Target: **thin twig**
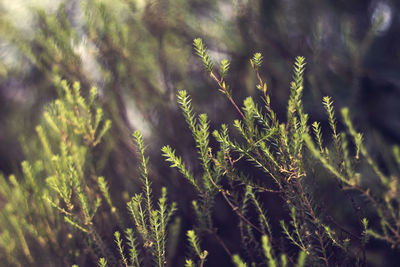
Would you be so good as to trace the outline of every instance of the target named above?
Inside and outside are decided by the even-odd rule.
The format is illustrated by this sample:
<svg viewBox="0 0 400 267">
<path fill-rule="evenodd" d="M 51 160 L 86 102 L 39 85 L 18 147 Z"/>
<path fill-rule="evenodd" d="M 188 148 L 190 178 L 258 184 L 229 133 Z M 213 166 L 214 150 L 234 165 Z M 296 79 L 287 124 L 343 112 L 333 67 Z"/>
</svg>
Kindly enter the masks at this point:
<svg viewBox="0 0 400 267">
<path fill-rule="evenodd" d="M 213 72 L 211 72 L 210 75 L 217 83 L 220 88 L 220 89 L 227 97 L 235 108 L 239 113 L 244 120 L 245 118 L 245 116 L 244 115 L 237 105 L 228 92 L 226 88 L 223 83 L 219 80 Z"/>
</svg>

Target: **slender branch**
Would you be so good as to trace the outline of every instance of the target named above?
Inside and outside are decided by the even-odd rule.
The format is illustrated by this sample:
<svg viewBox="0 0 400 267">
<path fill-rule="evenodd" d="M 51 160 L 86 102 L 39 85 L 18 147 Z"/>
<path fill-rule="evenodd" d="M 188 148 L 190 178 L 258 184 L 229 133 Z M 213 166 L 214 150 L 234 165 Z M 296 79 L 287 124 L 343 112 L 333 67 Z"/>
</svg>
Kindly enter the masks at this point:
<svg viewBox="0 0 400 267">
<path fill-rule="evenodd" d="M 235 206 L 229 199 L 227 195 L 230 193 L 228 192 L 227 192 L 223 189 L 219 187 L 211 177 L 209 177 L 211 182 L 218 190 L 222 195 L 226 201 L 235 213 L 244 221 L 252 227 L 257 231 L 262 234 L 266 235 L 266 233 L 249 221 L 243 214 L 240 210 L 239 207 Z"/>
<path fill-rule="evenodd" d="M 213 72 L 210 72 L 210 76 L 215 80 L 220 88 L 221 92 L 223 92 L 227 97 L 235 108 L 239 113 L 244 120 L 246 118 L 240 109 L 230 95 L 227 89 L 225 84 L 219 80 Z"/>
<path fill-rule="evenodd" d="M 317 229 L 317 233 L 318 239 L 323 257 L 320 257 L 324 262 L 326 266 L 329 266 L 328 258 L 327 257 L 326 250 L 324 245 L 319 227 L 319 223 L 317 218 L 311 205 L 311 204 L 306 196 L 302 185 L 299 178 L 294 179 L 297 181 L 297 185 L 304 200 L 304 204 L 305 204 L 310 214 Z"/>
<path fill-rule="evenodd" d="M 215 228 L 213 229 L 209 229 L 210 233 L 215 237 L 218 242 L 223 248 L 227 254 L 231 257 L 232 257 L 232 253 L 231 252 L 225 243 L 217 233 Z"/>
</svg>

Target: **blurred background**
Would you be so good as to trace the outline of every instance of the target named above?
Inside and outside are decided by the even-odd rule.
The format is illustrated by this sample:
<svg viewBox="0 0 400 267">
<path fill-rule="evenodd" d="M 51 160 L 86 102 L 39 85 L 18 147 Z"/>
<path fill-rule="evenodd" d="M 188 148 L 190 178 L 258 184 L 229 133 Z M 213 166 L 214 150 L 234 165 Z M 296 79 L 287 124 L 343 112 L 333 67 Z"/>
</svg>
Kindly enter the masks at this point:
<svg viewBox="0 0 400 267">
<path fill-rule="evenodd" d="M 126 195 L 140 190 L 137 174 L 136 157 L 131 137 L 133 130 L 138 129 L 144 134 L 148 148 L 155 191 L 158 195 L 161 186 L 168 186 L 170 199 L 177 201 L 183 229 L 193 223 L 189 200 L 196 198 L 194 192 L 178 173 L 168 167 L 161 155 L 160 148 L 169 143 L 195 172 L 200 169 L 191 135 L 176 104 L 176 91 L 186 89 L 192 97 L 195 111 L 207 113 L 211 121 L 211 130 L 217 129 L 221 123 L 230 123 L 239 116 L 204 70 L 201 61 L 193 52 L 192 39 L 201 37 L 209 49 L 212 59 L 217 63 L 226 58 L 231 61 L 231 69 L 226 79 L 232 88 L 234 100 L 239 104 L 249 95 L 259 100 L 260 95 L 256 88 L 256 78 L 248 61 L 254 53 L 261 52 L 265 59 L 260 73 L 268 84 L 272 105 L 281 121 L 285 120 L 293 62 L 296 56 L 305 56 L 307 63 L 304 96 L 304 108 L 310 115 L 310 121 L 318 120 L 326 130 L 328 122 L 321 103 L 322 97 L 328 95 L 333 97 L 337 109 L 348 105 L 358 130 L 362 131 L 372 155 L 380 157 L 386 144 L 400 144 L 400 1 L 358 0 L 259 0 L 109 0 L 97 1 L 1 0 L 0 5 L 0 171 L 6 174 L 19 172 L 21 160 L 34 156 L 34 129 L 41 119 L 41 111 L 58 94 L 53 82 L 55 75 L 71 81 L 80 81 L 85 94 L 93 84 L 99 89 L 101 102 L 108 118 L 113 121 L 112 133 L 96 151 L 100 161 L 99 167 L 109 182 L 113 197 L 123 208 Z M 381 244 L 372 242 L 369 248 L 374 256 L 370 261 L 373 266 L 395 266 L 398 255 Z M 210 255 L 209 266 L 221 266 L 230 260 L 215 241 L 205 239 L 205 245 L 210 250 L 215 247 L 215 253 Z M 235 237 L 230 237 L 236 226 L 223 225 L 219 228 L 234 252 L 238 250 Z M 222 201 L 215 204 L 218 211 L 216 218 L 222 223 L 234 215 Z M 270 217 L 279 216 L 279 207 L 271 200 L 266 205 Z M 176 256 L 176 266 L 181 266 L 185 255 Z"/>
</svg>

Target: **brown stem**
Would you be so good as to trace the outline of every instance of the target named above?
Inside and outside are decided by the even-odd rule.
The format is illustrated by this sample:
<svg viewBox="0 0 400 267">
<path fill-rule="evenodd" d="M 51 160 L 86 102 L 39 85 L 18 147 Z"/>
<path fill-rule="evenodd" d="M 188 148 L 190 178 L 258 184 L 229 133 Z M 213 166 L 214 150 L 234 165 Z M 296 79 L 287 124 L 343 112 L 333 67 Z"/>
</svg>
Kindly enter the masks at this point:
<svg viewBox="0 0 400 267">
<path fill-rule="evenodd" d="M 318 224 L 319 224 L 318 220 L 310 203 L 304 192 L 304 190 L 301 183 L 299 178 L 294 179 L 297 181 L 297 185 L 299 189 L 305 204 L 310 214 L 317 229 L 316 232 L 320 246 L 323 257 L 320 257 L 324 262 L 326 266 L 329 266 L 328 258 L 327 257 L 325 247 L 322 238 L 319 228 Z"/>
<path fill-rule="evenodd" d="M 363 229 L 362 220 L 361 216 L 360 215 L 361 211 L 361 207 L 357 205 L 354 199 L 349 193 L 347 190 L 343 190 L 343 188 L 342 184 L 338 181 L 337 182 L 339 187 L 344 193 L 348 199 L 350 199 L 352 206 L 352 207 L 356 214 L 360 228 Z M 329 219 L 343 231 L 351 235 L 357 239 L 360 240 L 360 238 L 351 232 L 350 231 L 346 231 L 344 228 L 337 224 L 331 216 L 328 216 L 328 220 Z M 364 266 L 366 263 L 366 252 L 365 243 L 363 242 L 361 242 L 361 248 Z"/>
<path fill-rule="evenodd" d="M 246 118 L 235 102 L 229 94 L 225 86 L 223 85 L 222 80 L 219 80 L 213 72 L 210 72 L 210 76 L 215 80 L 220 88 L 220 89 L 227 97 L 233 105 L 235 108 L 239 113 L 244 120 Z"/>
<path fill-rule="evenodd" d="M 260 229 L 248 220 L 239 209 L 239 208 L 232 203 L 227 196 L 227 194 L 224 189 L 221 189 L 214 181 L 211 177 L 209 177 L 212 184 L 219 190 L 226 201 L 235 213 L 244 221 L 260 233 L 264 235 L 266 235 L 266 233 Z"/>
<path fill-rule="evenodd" d="M 239 113 L 244 120 L 245 118 L 245 116 L 244 115 L 239 108 L 232 98 L 228 93 L 227 91 L 226 94 L 228 98 L 235 108 Z"/>
<path fill-rule="evenodd" d="M 232 253 L 231 252 L 225 243 L 220 237 L 217 233 L 215 228 L 213 229 L 209 229 L 210 233 L 215 237 L 218 242 L 223 248 L 227 254 L 231 257 L 232 257 Z"/>
</svg>

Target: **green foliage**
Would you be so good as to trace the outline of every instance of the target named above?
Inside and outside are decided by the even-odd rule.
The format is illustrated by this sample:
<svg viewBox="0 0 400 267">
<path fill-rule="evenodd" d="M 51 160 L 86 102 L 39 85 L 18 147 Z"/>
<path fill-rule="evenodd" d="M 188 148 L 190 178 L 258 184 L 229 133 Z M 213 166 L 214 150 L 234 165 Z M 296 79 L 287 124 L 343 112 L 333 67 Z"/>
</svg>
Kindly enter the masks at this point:
<svg viewBox="0 0 400 267">
<path fill-rule="evenodd" d="M 296 267 L 301 267 L 305 266 L 306 262 L 306 253 L 303 251 L 302 250 L 299 254 L 297 262 Z"/>
<path fill-rule="evenodd" d="M 124 249 L 122 243 L 121 237 L 119 232 L 118 231 L 114 233 L 115 239 L 116 245 L 117 243 L 118 248 L 121 258 L 122 262 L 124 266 L 128 266 L 128 264 L 127 260 L 125 256 Z"/>
<path fill-rule="evenodd" d="M 71 86 L 64 80 L 55 80 L 56 84 L 61 90 L 60 98 L 51 103 L 43 113 L 43 122 L 35 128 L 42 147 L 42 152 L 35 162 L 22 162 L 23 175 L 17 187 L 13 188 L 9 186 L 15 178 L 11 178 L 7 182 L 2 176 L 3 190 L 2 195 L 6 197 L 8 208 L 1 210 L 3 219 L 2 224 L 12 226 L 3 230 L 2 238 L 6 237 L 11 234 L 10 230 L 14 228 L 20 236 L 19 242 L 14 246 L 23 248 L 23 255 L 27 258 L 21 259 L 20 250 L 9 251 L 10 261 L 18 265 L 25 261 L 33 261 L 31 253 L 34 244 L 45 254 L 51 252 L 51 247 L 60 253 L 62 249 L 60 245 L 66 237 L 73 240 L 76 238 L 69 232 L 75 229 L 88 235 L 89 243 L 106 254 L 105 247 L 93 226 L 95 216 L 101 204 L 101 198 L 97 192 L 102 191 L 96 186 L 97 176 L 88 160 L 91 156 L 92 149 L 96 147 L 110 128 L 111 124 L 110 120 L 103 121 L 102 110 L 96 103 L 97 91 L 94 87 L 90 91 L 90 101 L 86 101 L 80 94 L 80 84 L 76 82 Z M 36 242 L 28 244 L 26 240 L 28 236 Z M 2 245 L 7 251 L 8 245 L 3 238 Z M 66 235 L 59 240 L 59 233 Z M 59 224 L 62 219 L 66 224 Z M 11 195 L 20 196 L 16 198 Z"/>
<path fill-rule="evenodd" d="M 232 259 L 234 263 L 237 267 L 247 267 L 247 264 L 244 262 L 242 260 L 239 255 L 235 254 Z"/>
<path fill-rule="evenodd" d="M 262 65 L 263 57 L 261 53 L 256 53 L 254 54 L 252 59 L 250 59 L 250 62 L 253 68 L 257 71 L 258 71 L 258 70 L 261 66 Z"/>
<path fill-rule="evenodd" d="M 264 235 L 263 237 L 262 235 L 262 246 L 264 254 L 268 261 L 268 266 L 271 267 L 276 267 L 277 265 L 277 263 L 273 256 L 272 257 L 271 250 L 272 250 L 271 245 L 269 242 L 268 237 Z"/>
<path fill-rule="evenodd" d="M 166 257 L 167 227 L 172 216 L 176 210 L 176 204 L 172 203 L 169 207 L 166 202 L 167 200 L 166 196 L 167 194 L 166 188 L 162 188 L 162 194 L 158 201 L 158 209 L 155 208 L 152 202 L 151 184 L 148 178 L 148 167 L 147 169 L 148 158 L 144 156 L 145 150 L 142 135 L 136 130 L 133 135 L 136 143 L 138 153 L 142 161 L 141 164 L 141 178 L 143 185 L 143 194 L 135 194 L 127 204 L 130 213 L 137 231 L 144 243 L 145 250 L 150 254 L 155 266 L 165 266 L 167 262 Z M 134 239 L 132 235 L 132 230 L 128 229 L 127 232 L 127 238 L 129 242 L 130 250 L 130 256 L 132 264 L 140 267 L 140 263 Z M 122 259 L 126 266 L 128 266 L 126 258 L 123 256 Z M 122 247 L 118 245 L 121 255 L 124 255 Z"/>
<path fill-rule="evenodd" d="M 240 116 L 229 126 L 224 124 L 213 130 L 208 115 L 194 112 L 190 95 L 184 90 L 178 91 L 177 101 L 194 141 L 199 167 L 192 170 L 195 163 L 185 164 L 186 159 L 168 145 L 161 148 L 163 155 L 170 166 L 176 168 L 196 191 L 196 199 L 186 199 L 192 206 L 196 221 L 185 234 L 192 253 L 185 261 L 185 266 L 205 266 L 214 251 L 202 249 L 204 237 L 214 240 L 229 257 L 236 266 L 341 266 L 348 263 L 366 265 L 366 246 L 371 237 L 384 241 L 397 250 L 400 245 L 400 224 L 398 172 L 389 174 L 369 153 L 362 134 L 357 131 L 350 117 L 350 109 L 342 108 L 341 113 L 346 131 L 339 131 L 331 97 L 323 97 L 322 104 L 326 110 L 334 148 L 326 147 L 320 122 L 314 122 L 310 127 L 302 100 L 305 78 L 305 57 L 296 57 L 285 121 L 280 122 L 272 108 L 267 84 L 260 76 L 264 56 L 256 52 L 250 62 L 257 78 L 256 88 L 262 92 L 261 102 L 249 97 L 244 100 L 242 108 L 236 102 L 225 78 L 231 64 L 227 59 L 221 61 L 219 73 L 214 72 L 214 64 L 202 40 L 198 37 L 194 42 L 195 53 L 200 57 L 206 70 Z M 61 8 L 59 17 L 54 18 L 38 13 L 50 34 L 35 36 L 35 42 L 52 51 L 40 58 L 26 48 L 25 53 L 39 68 L 54 67 L 53 81 L 59 92 L 59 98 L 50 103 L 43 113 L 42 122 L 36 127 L 38 150 L 21 163 L 21 173 L 7 177 L 0 175 L 0 193 L 5 202 L 0 211 L 0 245 L 6 261 L 15 266 L 33 265 L 40 256 L 46 261 L 56 255 L 60 255 L 59 265 L 90 261 L 102 266 L 165 266 L 173 264 L 167 248 L 169 233 L 175 233 L 170 239 L 175 239 L 179 232 L 179 218 L 175 229 L 169 224 L 177 209 L 175 201 L 168 205 L 166 188 L 162 186 L 157 199 L 154 195 L 143 135 L 138 130 L 133 133 L 140 174 L 137 180 L 142 184 L 141 193 L 134 193 L 127 203 L 129 216 L 125 216 L 110 190 L 114 186 L 97 164 L 96 153 L 106 142 L 111 129 L 111 120 L 106 119 L 95 86 L 83 93 L 79 82 L 71 84 L 55 75 L 59 63 L 67 61 L 71 73 L 78 76 L 81 70 L 76 67 L 79 58 L 65 40 L 77 38 Z M 356 212 L 361 208 L 356 206 L 353 196 L 368 200 L 368 216 L 380 218 L 379 225 L 370 222 L 367 217 L 357 218 L 360 225 L 354 232 L 343 227 L 329 213 L 319 192 L 324 183 L 336 186 L 351 202 Z M 89 37 L 104 33 L 108 42 L 123 44 L 114 50 L 119 57 L 128 57 L 127 28 L 119 28 L 116 18 L 107 12 L 104 5 L 90 2 L 100 14 L 87 24 Z M 223 239 L 215 217 L 218 198 L 222 199 L 235 217 L 242 250 L 232 252 L 231 244 Z M 278 195 L 283 212 L 279 216 L 268 218 L 267 198 L 271 195 Z M 115 81 L 124 80 L 130 61 L 124 61 L 109 78 Z M 392 150 L 394 163 L 400 165 L 400 149 L 396 145 Z M 361 170 L 367 166 L 374 177 L 367 176 Z M 87 258 L 81 251 L 90 253 Z M 49 55 L 57 56 L 55 61 Z"/>
<path fill-rule="evenodd" d="M 213 70 L 213 63 L 208 53 L 207 49 L 204 45 L 201 38 L 195 38 L 193 42 L 196 53 L 202 60 L 205 68 L 207 69 L 207 71 L 211 73 Z"/>
<path fill-rule="evenodd" d="M 219 150 L 210 147 L 209 134 L 209 125 L 206 115 L 202 114 L 198 116 L 193 112 L 190 99 L 185 91 L 178 92 L 178 101 L 194 138 L 203 172 L 198 178 L 194 177 L 182 161 L 168 145 L 162 149 L 167 160 L 183 174 L 197 190 L 200 197 L 199 201 L 193 201 L 194 212 L 198 218 L 198 227 L 202 234 L 210 234 L 215 238 L 237 266 L 248 266 L 237 254 L 233 255 L 226 244 L 220 239 L 210 216 L 212 205 L 205 205 L 215 202 L 215 194 L 221 194 L 226 203 L 238 217 L 243 247 L 252 264 L 264 263 L 269 266 L 288 265 L 288 255 L 283 250 L 278 263 L 274 249 L 273 229 L 257 196 L 270 193 L 278 194 L 284 200 L 289 212 L 290 226 L 284 220 L 280 221 L 283 232 L 289 241 L 299 249 L 296 266 L 340 264 L 341 260 L 346 261 L 362 262 L 366 260 L 349 249 L 349 244 L 356 242 L 358 238 L 364 241 L 357 248 L 363 252 L 369 236 L 384 240 L 394 246 L 399 246 L 399 241 L 395 238 L 398 234 L 394 223 L 399 222 L 398 212 L 396 176 L 386 176 L 368 153 L 363 143 L 362 135 L 356 131 L 349 117 L 349 110 L 345 108 L 341 112 L 355 148 L 355 155 L 351 156 L 347 135 L 337 129 L 333 102 L 330 97 L 323 97 L 323 104 L 327 113 L 336 155 L 324 146 L 320 122 L 314 122 L 312 126 L 316 142 L 309 135 L 308 116 L 304 111 L 301 99 L 304 85 L 305 60 L 302 56 L 296 58 L 287 111 L 287 122 L 279 123 L 270 105 L 270 99 L 267 93 L 266 84 L 261 78 L 259 71 L 262 61 L 262 54 L 256 53 L 250 62 L 259 80 L 258 88 L 264 93 L 265 112 L 259 109 L 252 98 L 247 98 L 240 112 L 241 120 L 234 120 L 233 125 L 242 140 L 238 141 L 230 136 L 227 125 L 222 125 L 220 130 L 214 130 L 213 135 L 219 146 Z M 369 228 L 367 218 L 362 220 L 362 234 L 356 237 L 343 229 L 332 217 L 321 210 L 324 204 L 318 200 L 319 183 L 312 180 L 319 162 L 332 176 L 346 194 L 347 190 L 366 198 L 374 208 L 375 214 L 381 218 L 382 234 Z M 377 190 L 373 195 L 363 181 L 360 173 L 355 172 L 355 161 L 360 160 L 360 153 L 378 177 L 377 183 L 385 191 Z M 263 171 L 266 178 L 256 182 L 251 173 L 245 174 L 236 167 L 238 161 L 246 161 Z M 235 108 L 239 107 L 225 89 L 225 83 L 213 74 L 212 69 L 207 69 L 222 91 Z M 200 257 L 197 239 L 192 239 L 191 244 Z M 205 45 L 196 38 L 197 52 Z M 254 231 L 262 235 L 261 244 L 255 239 Z M 248 217 L 250 207 L 258 216 Z M 305 160 L 312 155 L 317 161 Z M 258 217 L 258 227 L 254 222 Z M 394 156 L 398 154 L 394 147 Z M 188 266 L 193 261 L 187 261 Z M 333 247 L 340 247 L 339 251 Z"/>
<path fill-rule="evenodd" d="M 221 61 L 220 74 L 221 79 L 225 79 L 224 78 L 228 71 L 230 66 L 230 62 L 226 59 L 224 59 Z"/>
<path fill-rule="evenodd" d="M 133 231 L 131 228 L 127 228 L 125 232 L 126 234 L 126 238 L 128 242 L 129 250 L 129 256 L 131 264 L 136 267 L 139 267 L 141 262 L 140 260 L 138 251 L 136 247 L 136 241 L 133 235 Z"/>
<path fill-rule="evenodd" d="M 206 250 L 202 251 L 201 250 L 199 240 L 194 230 L 188 230 L 187 233 L 188 243 L 189 241 L 190 246 L 194 252 L 195 255 L 199 258 L 199 262 L 198 266 L 204 266 L 208 253 Z M 191 259 L 189 259 L 185 262 L 187 262 L 187 265 L 193 264 Z"/>
<path fill-rule="evenodd" d="M 117 261 L 111 249 L 112 245 L 106 243 L 98 232 L 101 224 L 98 218 L 116 219 L 118 225 L 123 226 L 126 221 L 113 203 L 106 179 L 96 174 L 92 151 L 101 142 L 111 125 L 109 120 L 102 121 L 102 110 L 96 101 L 98 91 L 90 89 L 89 101 L 81 96 L 79 83 L 73 83 L 73 91 L 65 80 L 58 83 L 63 90 L 59 98 L 49 105 L 43 115 L 43 123 L 37 127 L 38 138 L 42 146 L 42 153 L 35 163 L 24 161 L 22 165 L 22 175 L 20 182 L 12 175 L 8 180 L 1 176 L 1 195 L 7 200 L 7 208 L 1 210 L 1 224 L 7 226 L 0 236 L 2 249 L 6 250 L 9 263 L 20 266 L 26 262 L 36 262 L 37 252 L 49 258 L 54 251 L 62 255 L 61 260 L 66 262 L 68 257 L 77 262 L 84 256 L 77 252 L 73 255 L 63 251 L 62 243 L 68 240 L 67 244 L 84 241 L 82 246 L 89 250 L 94 258 L 101 256 L 98 262 L 99 266 L 117 265 Z M 142 261 L 153 260 L 155 266 L 165 266 L 167 262 L 166 244 L 169 221 L 176 210 L 176 204 L 167 205 L 167 190 L 163 188 L 156 208 L 153 202 L 153 198 L 143 139 L 139 131 L 134 131 L 134 138 L 141 163 L 140 170 L 143 193 L 135 194 L 127 204 L 133 219 L 135 231 L 127 227 L 126 232 L 127 247 L 119 231 L 114 232 L 115 242 L 122 266 L 142 266 Z M 16 234 L 19 238 L 10 243 L 10 237 Z M 138 248 L 140 244 L 146 249 L 143 255 Z M 107 210 L 102 206 L 103 199 L 107 205 Z M 135 239 L 134 235 L 140 235 L 140 240 Z M 126 257 L 126 246 L 129 257 Z"/>
<path fill-rule="evenodd" d="M 107 266 L 107 262 L 104 258 L 100 258 L 98 262 L 98 266 L 101 267 L 107 267 L 108 265 Z"/>
</svg>

